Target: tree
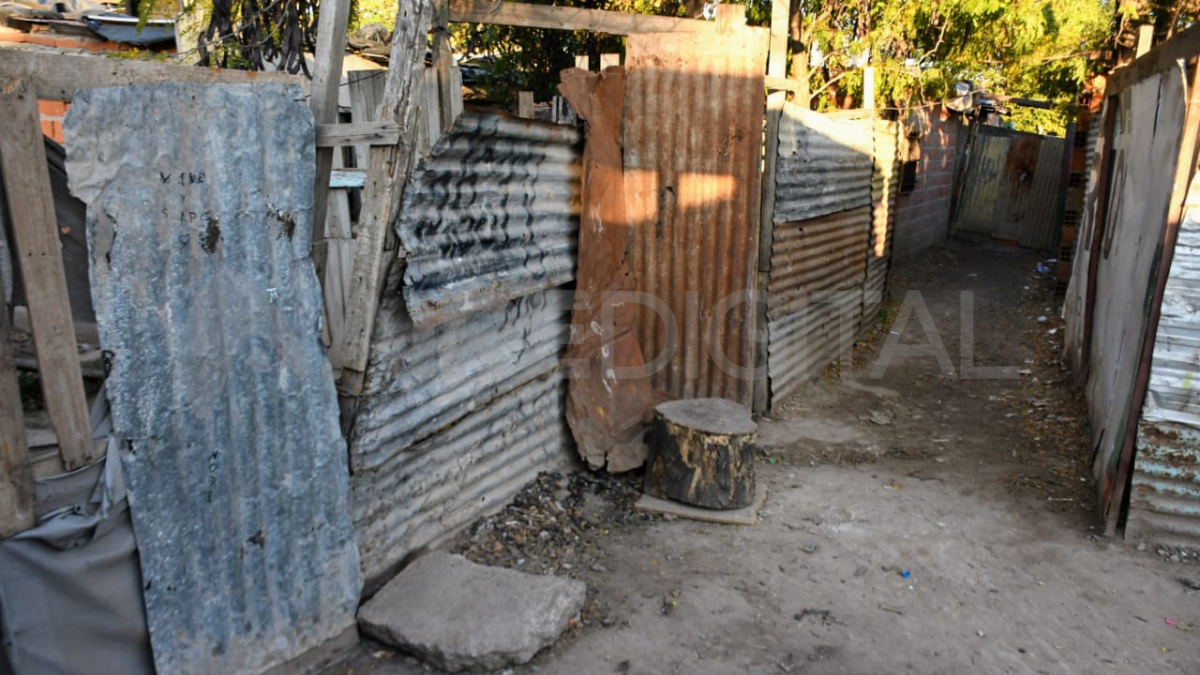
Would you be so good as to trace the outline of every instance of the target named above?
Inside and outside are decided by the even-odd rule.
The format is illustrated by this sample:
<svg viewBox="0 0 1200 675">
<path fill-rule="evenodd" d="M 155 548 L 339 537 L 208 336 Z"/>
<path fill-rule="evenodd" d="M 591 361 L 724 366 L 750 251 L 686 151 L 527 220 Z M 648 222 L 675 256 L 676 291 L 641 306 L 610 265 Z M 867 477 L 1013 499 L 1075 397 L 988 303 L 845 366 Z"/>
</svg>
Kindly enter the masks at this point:
<svg viewBox="0 0 1200 675">
<path fill-rule="evenodd" d="M 824 0 L 793 0 L 789 30 L 793 77 L 806 80 L 818 93 L 834 82 L 854 96 L 861 91 L 861 66 L 871 63 L 877 72 L 877 106 L 900 109 L 950 98 L 957 81 L 971 81 L 977 89 L 1015 96 L 1051 99 L 1062 105 L 1057 121 L 1049 126 L 1062 130 L 1063 115 L 1095 62 L 1095 54 L 1107 41 L 1112 24 L 1112 8 L 1102 0 L 945 0 L 919 3 L 900 0 L 863 0 L 847 3 Z"/>
</svg>

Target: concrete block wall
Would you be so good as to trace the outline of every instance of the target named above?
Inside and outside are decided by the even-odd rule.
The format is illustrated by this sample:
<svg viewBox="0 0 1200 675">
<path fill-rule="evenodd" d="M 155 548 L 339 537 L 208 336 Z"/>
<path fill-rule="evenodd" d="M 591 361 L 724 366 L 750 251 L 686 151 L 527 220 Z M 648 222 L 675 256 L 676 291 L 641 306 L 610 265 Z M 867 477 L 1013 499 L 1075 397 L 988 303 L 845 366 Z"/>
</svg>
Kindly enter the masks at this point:
<svg viewBox="0 0 1200 675">
<path fill-rule="evenodd" d="M 919 159 L 915 188 L 911 193 L 899 195 L 897 199 L 897 214 L 894 237 L 893 258 L 898 259 L 910 258 L 944 241 L 948 236 L 959 143 L 960 137 L 965 137 L 965 131 L 958 119 L 947 114 L 939 107 L 929 112 L 924 135 L 909 143 L 919 143 Z"/>
</svg>

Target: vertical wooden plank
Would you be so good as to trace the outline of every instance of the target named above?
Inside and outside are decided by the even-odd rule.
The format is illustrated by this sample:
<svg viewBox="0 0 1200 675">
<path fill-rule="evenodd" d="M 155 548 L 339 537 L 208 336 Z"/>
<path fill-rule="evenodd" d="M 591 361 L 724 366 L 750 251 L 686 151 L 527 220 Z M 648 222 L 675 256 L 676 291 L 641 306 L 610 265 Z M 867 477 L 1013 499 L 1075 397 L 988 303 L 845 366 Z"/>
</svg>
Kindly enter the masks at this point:
<svg viewBox="0 0 1200 675">
<path fill-rule="evenodd" d="M 444 133 L 454 125 L 454 81 L 453 72 L 456 68 L 454 65 L 448 38 L 449 8 L 449 0 L 436 0 L 433 36 L 433 67 L 437 74 L 439 109 L 439 129 Z"/>
<path fill-rule="evenodd" d="M 386 71 L 378 70 L 359 70 L 347 72 L 347 81 L 351 102 L 351 121 L 356 123 L 374 121 L 378 119 L 379 109 L 382 99 Z M 365 168 L 369 160 L 369 144 L 355 146 L 355 166 L 359 168 Z"/>
<path fill-rule="evenodd" d="M 522 118 L 531 119 L 534 115 L 534 99 L 532 91 L 520 91 L 518 101 L 518 116 Z"/>
<path fill-rule="evenodd" d="M 427 34 L 432 18 L 431 0 L 410 0 L 399 4 L 395 23 L 390 62 L 379 119 L 395 121 L 400 128 L 400 142 L 395 146 L 373 146 L 363 193 L 363 209 L 355 253 L 341 354 L 343 370 L 340 388 L 343 393 L 353 395 L 361 393 L 380 294 L 389 262 L 388 253 L 395 250 L 395 239 L 391 232 L 391 225 L 397 214 L 417 155 L 418 128 L 424 77 L 424 62 Z"/>
<path fill-rule="evenodd" d="M 26 81 L 0 82 L 0 159 L 23 280 L 25 285 L 44 398 L 50 418 L 56 429 L 64 465 L 69 470 L 83 466 L 96 459 L 97 453 L 91 441 L 90 423 L 69 303 L 51 190 L 35 94 Z"/>
<path fill-rule="evenodd" d="M 777 91 L 769 94 L 767 98 L 764 163 L 761 187 L 758 265 L 758 289 L 766 289 L 771 269 L 771 252 L 773 241 L 773 219 L 775 206 L 776 172 L 778 149 L 779 127 L 787 92 Z M 774 77 L 785 77 L 787 72 L 787 48 L 790 4 L 788 0 L 773 0 L 767 74 Z M 752 409 L 758 412 L 766 411 L 769 404 L 769 381 L 766 373 L 767 363 L 767 312 L 761 306 L 756 316 L 755 355 L 756 376 L 753 385 Z"/>
<path fill-rule="evenodd" d="M 728 32 L 746 24 L 746 6 L 738 4 L 719 4 L 716 8 L 716 24 L 718 32 Z"/>
<path fill-rule="evenodd" d="M 32 527 L 35 523 L 34 508 L 34 486 L 28 451 L 21 399 L 12 349 L 10 343 L 10 329 L 8 311 L 2 299 L 5 294 L 0 293 L 0 539 L 10 537 Z M 6 286 L 0 281 L 0 291 Z"/>
<path fill-rule="evenodd" d="M 1138 38 L 1136 48 L 1136 57 L 1140 57 L 1147 53 L 1152 48 L 1153 42 L 1153 24 L 1144 24 L 1139 26 L 1138 33 Z"/>
<path fill-rule="evenodd" d="M 873 66 L 867 66 L 863 68 L 863 109 L 873 111 L 875 107 L 875 93 L 876 87 L 875 70 Z"/>
<path fill-rule="evenodd" d="M 351 0 L 329 0 L 321 5 L 314 59 L 314 70 L 310 102 L 310 107 L 317 125 L 337 123 L 338 99 L 345 48 L 345 41 Z M 314 258 L 318 279 L 324 279 L 325 247 L 320 245 L 323 235 L 321 226 L 325 221 L 334 148 L 317 148 L 317 169 L 314 187 L 313 218 L 314 227 L 313 238 Z"/>
</svg>

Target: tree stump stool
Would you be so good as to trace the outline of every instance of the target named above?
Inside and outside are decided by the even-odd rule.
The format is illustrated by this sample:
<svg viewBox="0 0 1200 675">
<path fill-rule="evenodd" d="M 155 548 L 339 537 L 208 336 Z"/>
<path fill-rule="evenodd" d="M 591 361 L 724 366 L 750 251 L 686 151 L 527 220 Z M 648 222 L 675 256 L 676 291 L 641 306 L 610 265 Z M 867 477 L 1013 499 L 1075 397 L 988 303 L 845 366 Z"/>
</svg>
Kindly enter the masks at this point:
<svg viewBox="0 0 1200 675">
<path fill-rule="evenodd" d="M 757 427 L 748 410 L 731 400 L 715 399 L 679 400 L 658 405 L 652 427 L 644 490 L 653 496 L 713 509 L 729 509 L 743 507 L 752 503 L 755 493 L 753 454 Z"/>
</svg>

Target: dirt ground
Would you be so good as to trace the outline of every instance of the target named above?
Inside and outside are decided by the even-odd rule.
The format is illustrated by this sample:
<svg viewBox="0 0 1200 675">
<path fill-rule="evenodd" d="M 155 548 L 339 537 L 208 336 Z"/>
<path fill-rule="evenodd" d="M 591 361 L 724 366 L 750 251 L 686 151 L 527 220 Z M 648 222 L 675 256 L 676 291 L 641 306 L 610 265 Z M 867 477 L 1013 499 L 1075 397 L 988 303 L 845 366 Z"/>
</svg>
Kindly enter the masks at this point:
<svg viewBox="0 0 1200 675">
<path fill-rule="evenodd" d="M 590 587 L 581 625 L 516 673 L 1179 673 L 1200 674 L 1200 559 L 1191 551 L 1098 536 L 1087 434 L 1080 395 L 1058 361 L 1062 330 L 1051 275 L 1036 273 L 1039 255 L 1007 248 L 953 243 L 894 269 L 885 321 L 894 321 L 908 290 L 920 291 L 955 371 L 949 377 L 933 356 L 894 357 L 878 380 L 870 375 L 890 328 L 883 327 L 856 352 L 854 372 L 844 379 L 834 371 L 806 386 L 760 425 L 759 478 L 771 488 L 759 526 L 735 527 L 647 516 L 631 510 L 639 479 L 590 475 L 543 476 L 502 513 L 482 520 L 464 534 L 453 548 L 478 561 L 579 577 Z M 429 670 L 414 659 L 367 642 L 327 675 L 419 673 Z M 1013 379 L 963 379 L 960 360 L 961 290 L 974 292 L 974 366 L 1012 366 Z M 930 344 L 915 311 L 899 336 L 901 345 Z"/>
</svg>

